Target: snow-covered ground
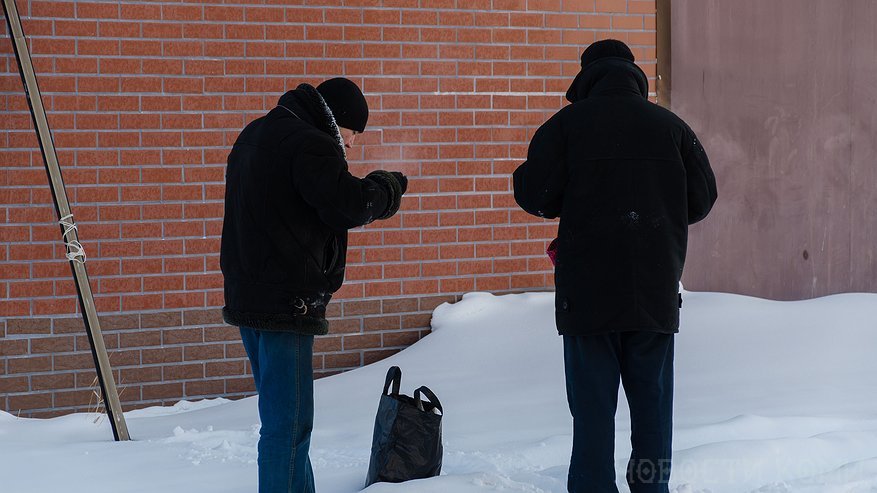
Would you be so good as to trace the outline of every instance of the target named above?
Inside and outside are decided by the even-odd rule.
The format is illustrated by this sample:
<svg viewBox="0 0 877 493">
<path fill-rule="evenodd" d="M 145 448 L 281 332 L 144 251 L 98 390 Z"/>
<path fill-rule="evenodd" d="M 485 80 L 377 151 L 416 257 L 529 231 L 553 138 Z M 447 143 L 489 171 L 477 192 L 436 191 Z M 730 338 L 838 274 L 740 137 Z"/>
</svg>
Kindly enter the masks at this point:
<svg viewBox="0 0 877 493">
<path fill-rule="evenodd" d="M 727 294 L 686 293 L 681 333 L 677 336 L 674 462 L 671 490 L 680 493 L 832 493 L 877 492 L 877 294 L 847 294 L 800 302 L 775 302 Z M 374 416 L 387 367 L 398 364 L 403 370 L 403 392 L 427 384 L 437 393 L 445 407 L 444 428 L 445 453 L 442 477 L 402 484 L 375 484 L 367 493 L 564 492 L 571 438 L 571 423 L 565 400 L 561 344 L 553 325 L 552 293 L 495 296 L 475 292 L 457 304 L 438 307 L 433 320 L 434 333 L 398 355 L 361 369 L 316 382 L 316 422 L 311 454 L 319 493 L 352 493 L 360 490 L 366 474 Z M 258 424 L 255 397 L 234 402 L 218 399 L 129 412 L 126 416 L 134 442 L 112 443 L 108 422 L 91 413 L 46 420 L 21 419 L 0 412 L 0 491 L 7 493 L 181 492 L 204 493 L 255 491 Z M 618 415 L 616 463 L 621 484 L 629 449 L 627 404 L 621 396 Z"/>
</svg>

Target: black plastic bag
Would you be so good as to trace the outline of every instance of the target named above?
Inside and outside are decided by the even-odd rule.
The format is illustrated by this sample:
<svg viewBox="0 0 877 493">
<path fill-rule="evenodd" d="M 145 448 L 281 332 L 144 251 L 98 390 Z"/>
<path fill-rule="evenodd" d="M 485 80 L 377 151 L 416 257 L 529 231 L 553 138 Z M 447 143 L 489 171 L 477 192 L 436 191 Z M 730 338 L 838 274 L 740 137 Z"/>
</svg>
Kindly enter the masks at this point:
<svg viewBox="0 0 877 493">
<path fill-rule="evenodd" d="M 400 482 L 438 476 L 441 470 L 443 450 L 441 439 L 441 423 L 443 412 L 442 406 L 433 392 L 425 386 L 418 388 L 412 397 L 400 394 L 401 372 L 399 367 L 394 366 L 389 369 L 376 416 L 370 462 L 365 487 L 377 482 Z M 421 396 L 426 396 L 429 401 L 423 401 Z M 392 392 L 388 392 L 392 382 Z"/>
</svg>

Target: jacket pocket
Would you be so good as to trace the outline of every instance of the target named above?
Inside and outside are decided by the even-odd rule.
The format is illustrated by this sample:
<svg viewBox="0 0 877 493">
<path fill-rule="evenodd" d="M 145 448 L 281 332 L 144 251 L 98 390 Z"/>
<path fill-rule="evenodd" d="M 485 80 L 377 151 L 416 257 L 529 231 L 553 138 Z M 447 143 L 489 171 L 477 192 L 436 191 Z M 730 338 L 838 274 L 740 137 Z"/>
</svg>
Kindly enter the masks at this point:
<svg viewBox="0 0 877 493">
<path fill-rule="evenodd" d="M 331 234 L 324 249 L 323 270 L 324 275 L 332 272 L 337 265 L 340 254 L 340 247 L 338 238 L 335 234 Z"/>
</svg>

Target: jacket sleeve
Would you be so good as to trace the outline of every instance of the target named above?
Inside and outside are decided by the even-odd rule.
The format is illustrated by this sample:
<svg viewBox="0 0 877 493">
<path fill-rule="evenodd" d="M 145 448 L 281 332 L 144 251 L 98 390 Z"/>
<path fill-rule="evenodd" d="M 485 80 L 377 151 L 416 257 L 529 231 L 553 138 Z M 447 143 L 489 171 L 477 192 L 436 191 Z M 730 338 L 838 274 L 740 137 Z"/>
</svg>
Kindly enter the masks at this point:
<svg viewBox="0 0 877 493">
<path fill-rule="evenodd" d="M 309 205 L 316 209 L 321 220 L 335 230 L 345 230 L 368 224 L 383 214 L 389 205 L 389 191 L 372 179 L 355 177 L 349 172 L 346 161 L 337 155 L 329 144 L 320 139 L 307 143 L 295 157 L 292 174 L 295 188 Z"/>
<path fill-rule="evenodd" d="M 681 149 L 681 153 L 686 173 L 688 209 L 688 223 L 693 224 L 705 218 L 713 206 L 717 198 L 717 188 L 714 174 L 712 170 L 705 150 L 694 132 L 686 124 Z"/>
<path fill-rule="evenodd" d="M 560 216 L 563 202 L 563 196 L 568 177 L 565 159 L 566 140 L 556 114 L 539 128 L 530 143 L 527 160 L 515 170 L 513 175 L 514 197 L 519 206 L 528 213 L 545 218 L 556 218 Z"/>
</svg>

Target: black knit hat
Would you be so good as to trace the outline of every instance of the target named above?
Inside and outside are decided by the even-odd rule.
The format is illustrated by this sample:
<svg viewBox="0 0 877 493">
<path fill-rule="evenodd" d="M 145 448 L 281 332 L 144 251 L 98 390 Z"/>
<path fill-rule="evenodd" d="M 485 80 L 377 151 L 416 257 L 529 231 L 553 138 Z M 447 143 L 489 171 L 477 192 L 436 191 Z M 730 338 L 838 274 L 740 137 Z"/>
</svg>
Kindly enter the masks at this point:
<svg viewBox="0 0 877 493">
<path fill-rule="evenodd" d="M 340 77 L 327 80 L 317 86 L 317 90 L 330 108 L 338 126 L 359 132 L 364 132 L 368 119 L 368 107 L 366 99 L 357 85 L 348 79 Z"/>
<path fill-rule="evenodd" d="M 635 58 L 631 50 L 624 42 L 613 39 L 604 39 L 591 44 L 583 53 L 581 57 L 581 65 L 583 69 L 600 59 L 609 57 L 625 59 L 630 62 L 635 62 Z"/>
</svg>

